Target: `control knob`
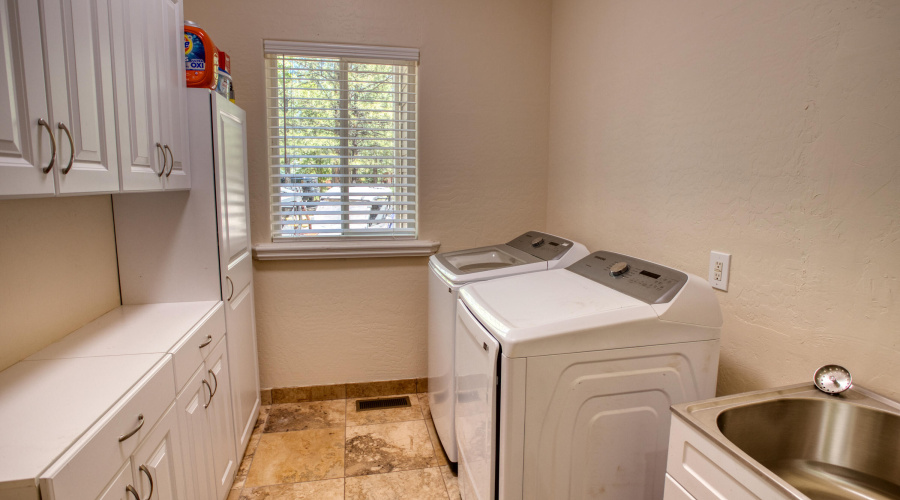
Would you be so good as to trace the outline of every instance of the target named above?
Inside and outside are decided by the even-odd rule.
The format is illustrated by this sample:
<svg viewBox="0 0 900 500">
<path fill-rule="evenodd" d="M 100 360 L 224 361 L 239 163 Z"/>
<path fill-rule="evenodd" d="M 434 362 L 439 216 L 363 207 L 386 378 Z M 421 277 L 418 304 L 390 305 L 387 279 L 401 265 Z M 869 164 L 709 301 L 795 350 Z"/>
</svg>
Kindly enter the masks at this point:
<svg viewBox="0 0 900 500">
<path fill-rule="evenodd" d="M 532 247 L 536 248 L 542 246 L 545 241 L 542 237 L 538 237 L 534 239 L 531 242 Z"/>
<path fill-rule="evenodd" d="M 618 277 L 626 273 L 629 269 L 629 263 L 622 261 L 616 263 L 611 266 L 610 271 L 610 276 L 614 277 Z"/>
</svg>

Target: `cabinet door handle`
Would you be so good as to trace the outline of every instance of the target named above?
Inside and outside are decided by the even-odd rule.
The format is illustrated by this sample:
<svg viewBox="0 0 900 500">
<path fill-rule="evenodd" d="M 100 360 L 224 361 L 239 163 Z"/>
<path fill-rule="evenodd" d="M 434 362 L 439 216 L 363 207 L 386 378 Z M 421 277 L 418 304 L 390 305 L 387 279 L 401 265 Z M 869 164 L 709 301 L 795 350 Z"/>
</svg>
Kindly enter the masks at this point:
<svg viewBox="0 0 900 500">
<path fill-rule="evenodd" d="M 160 143 L 156 143 L 156 147 L 162 152 L 164 162 L 162 168 L 158 174 L 157 173 L 158 177 L 162 177 L 162 176 L 165 172 L 167 165 L 168 158 L 165 151 Z"/>
<path fill-rule="evenodd" d="M 230 302 L 233 297 L 234 290 L 234 286 L 233 282 L 229 276 L 226 276 L 226 279 L 230 286 L 230 292 L 228 297 L 226 300 Z"/>
<path fill-rule="evenodd" d="M 126 491 L 127 493 L 131 493 L 135 500 L 141 500 L 137 492 L 133 486 L 131 485 L 127 485 L 126 487 Z"/>
<path fill-rule="evenodd" d="M 63 169 L 61 171 L 62 174 L 67 174 L 71 169 L 73 165 L 74 161 L 74 144 L 73 139 L 71 133 L 65 124 L 61 122 L 58 123 L 58 128 L 63 130 L 66 134 L 70 145 L 70 158 L 67 166 Z"/>
<path fill-rule="evenodd" d="M 217 378 L 215 374 L 212 370 L 208 370 L 208 372 L 212 377 L 215 384 L 215 391 L 214 389 L 210 396 L 210 401 L 217 391 L 218 387 L 218 383 Z"/>
<path fill-rule="evenodd" d="M 174 156 L 171 149 L 170 148 L 168 144 L 164 145 L 164 150 L 168 152 L 170 159 L 168 172 L 166 173 L 166 177 L 170 176 L 173 170 L 174 166 Z"/>
<path fill-rule="evenodd" d="M 118 439 L 119 442 L 122 442 L 133 436 L 135 434 L 141 429 L 144 424 L 144 418 L 142 414 L 139 414 L 138 417 L 139 425 L 138 423 L 137 427 L 128 433 L 120 436 Z"/>
<path fill-rule="evenodd" d="M 150 485 L 150 491 L 148 496 L 146 500 L 150 500 L 152 498 L 154 490 L 154 482 L 149 470 L 146 466 L 142 464 L 139 468 L 140 471 L 145 474 L 149 481 Z"/>
<path fill-rule="evenodd" d="M 207 340 L 200 345 L 199 344 L 199 348 L 202 348 L 207 346 L 211 343 L 213 339 L 211 335 L 207 335 Z"/>
<path fill-rule="evenodd" d="M 209 400 L 205 405 L 204 403 L 204 408 L 209 408 L 207 407 L 211 404 L 212 396 L 212 390 L 208 382 L 204 379 L 203 378 L 202 383 L 202 384 L 206 385 L 207 389 L 209 390 L 210 396 Z"/>
<path fill-rule="evenodd" d="M 39 118 L 38 125 L 44 127 L 47 131 L 50 137 L 51 143 L 51 158 L 49 164 L 41 170 L 44 174 L 49 173 L 52 169 L 55 163 L 57 152 L 56 141 L 53 133 L 49 125 L 43 118 Z"/>
</svg>

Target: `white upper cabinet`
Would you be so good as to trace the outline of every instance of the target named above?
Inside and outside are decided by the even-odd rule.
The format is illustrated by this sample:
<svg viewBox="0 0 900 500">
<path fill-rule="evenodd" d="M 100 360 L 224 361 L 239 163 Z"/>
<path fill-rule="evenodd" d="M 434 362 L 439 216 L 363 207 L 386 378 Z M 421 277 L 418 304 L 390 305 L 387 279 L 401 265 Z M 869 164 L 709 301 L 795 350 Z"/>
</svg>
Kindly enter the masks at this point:
<svg viewBox="0 0 900 500">
<path fill-rule="evenodd" d="M 159 190 L 189 188 L 185 124 L 186 90 L 183 56 L 183 6 L 180 0 L 0 0 L 0 187 L 0 197 L 20 197 Z"/>
<path fill-rule="evenodd" d="M 169 165 L 165 175 L 166 189 L 186 189 L 190 187 L 189 162 L 187 132 L 185 67 L 184 63 L 183 6 L 181 0 L 159 0 L 162 5 L 162 26 L 160 33 L 164 35 L 159 45 L 160 50 L 158 59 L 161 114 L 164 118 L 162 124 L 161 141 L 168 156 Z"/>
<path fill-rule="evenodd" d="M 54 143 L 56 124 L 51 125 L 46 94 L 42 49 L 40 7 L 37 1 L 0 0 L 0 196 L 22 196 L 51 195 L 55 194 L 54 171 L 58 162 L 58 145 Z"/>
<path fill-rule="evenodd" d="M 57 167 L 54 171 L 60 194 L 119 192 L 119 166 L 116 143 L 112 56 L 111 51 L 110 0 L 43 0 L 44 29 L 46 42 L 45 57 L 53 122 L 50 127 L 56 135 L 57 155 Z"/>
<path fill-rule="evenodd" d="M 115 46 L 122 46 L 115 58 L 121 69 L 117 75 L 119 131 L 123 162 L 122 173 L 123 191 L 147 191 L 167 189 L 188 189 L 190 185 L 185 152 L 187 145 L 185 133 L 186 91 L 183 44 L 183 6 L 180 1 L 164 0 L 124 0 L 121 6 L 114 8 L 114 19 L 121 19 L 120 26 L 113 26 Z"/>
</svg>

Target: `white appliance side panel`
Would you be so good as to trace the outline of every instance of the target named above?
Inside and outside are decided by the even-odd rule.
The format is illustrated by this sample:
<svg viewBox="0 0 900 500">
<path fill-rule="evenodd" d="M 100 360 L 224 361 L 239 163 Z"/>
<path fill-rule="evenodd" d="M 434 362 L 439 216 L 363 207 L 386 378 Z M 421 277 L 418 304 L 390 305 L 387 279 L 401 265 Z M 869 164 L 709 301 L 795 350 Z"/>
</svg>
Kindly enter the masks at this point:
<svg viewBox="0 0 900 500">
<path fill-rule="evenodd" d="M 465 306 L 460 304 L 457 309 L 456 340 L 456 417 L 455 421 L 459 450 L 459 485 L 462 498 L 469 500 L 494 500 L 495 489 L 497 440 L 496 424 L 499 343 L 482 327 Z"/>
<path fill-rule="evenodd" d="M 501 355 L 500 372 L 500 400 L 498 456 L 499 487 L 498 498 L 505 500 L 521 500 L 523 496 L 523 478 L 526 390 L 527 358 L 511 358 Z"/>
<path fill-rule="evenodd" d="M 428 313 L 428 396 L 431 413 L 438 436 L 449 459 L 454 462 L 458 461 L 454 418 L 455 395 L 454 361 L 456 313 L 459 286 L 453 286 L 439 276 L 433 267 L 429 265 Z"/>
<path fill-rule="evenodd" d="M 216 209 L 210 92 L 202 89 L 192 89 L 188 94 L 188 110 L 190 133 L 191 190 L 182 192 L 152 193 L 135 193 L 112 195 L 121 291 L 123 305 L 208 300 L 222 300 L 220 277 Z"/>
<path fill-rule="evenodd" d="M 670 421 L 669 408 L 672 404 L 713 397 L 718 356 L 718 341 L 688 343 L 535 357 L 528 360 L 525 437 L 525 499 L 567 498 L 619 498 L 651 500 L 662 498 Z"/>
</svg>

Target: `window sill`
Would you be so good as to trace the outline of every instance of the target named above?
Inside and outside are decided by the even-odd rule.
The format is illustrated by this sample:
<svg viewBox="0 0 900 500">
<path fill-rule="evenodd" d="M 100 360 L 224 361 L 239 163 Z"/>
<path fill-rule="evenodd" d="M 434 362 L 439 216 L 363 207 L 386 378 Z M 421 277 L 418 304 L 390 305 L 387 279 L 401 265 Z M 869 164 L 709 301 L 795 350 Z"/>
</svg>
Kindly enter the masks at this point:
<svg viewBox="0 0 900 500">
<path fill-rule="evenodd" d="M 293 242 L 267 243 L 258 244 L 253 247 L 253 255 L 256 260 L 282 260 L 389 257 L 427 257 L 437 252 L 441 242 L 429 240 L 370 240 L 363 241 Z"/>
</svg>

